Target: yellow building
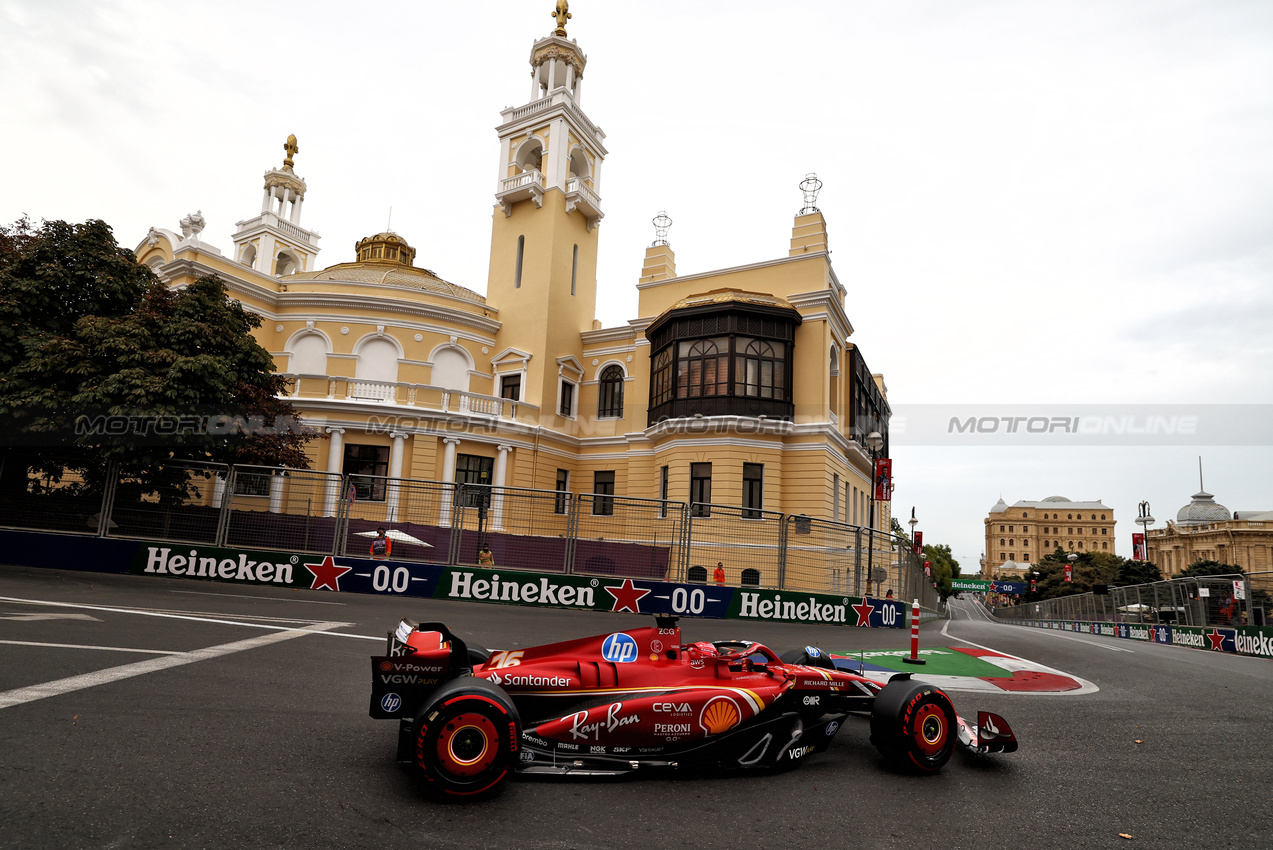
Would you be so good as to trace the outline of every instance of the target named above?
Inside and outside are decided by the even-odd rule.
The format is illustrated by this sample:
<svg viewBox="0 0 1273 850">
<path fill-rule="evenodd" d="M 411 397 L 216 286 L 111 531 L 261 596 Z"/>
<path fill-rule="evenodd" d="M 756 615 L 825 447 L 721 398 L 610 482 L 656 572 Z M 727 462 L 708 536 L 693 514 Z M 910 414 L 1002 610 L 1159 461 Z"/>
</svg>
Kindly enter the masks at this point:
<svg viewBox="0 0 1273 850">
<path fill-rule="evenodd" d="M 1010 506 L 1000 498 L 984 521 L 985 552 L 982 567 L 983 577 L 1023 575 L 1036 559 L 1052 552 L 1058 547 L 1068 552 L 1098 551 L 1116 554 L 1115 520 L 1113 510 L 1099 501 L 1077 502 L 1061 496 L 1052 496 L 1040 502 L 1019 501 Z"/>
<path fill-rule="evenodd" d="M 1189 503 L 1179 510 L 1175 521 L 1168 521 L 1164 529 L 1148 529 L 1147 540 L 1149 560 L 1157 565 L 1166 577 L 1175 576 L 1195 562 L 1207 560 L 1233 565 L 1248 573 L 1268 572 L 1273 569 L 1270 553 L 1273 549 L 1273 511 L 1231 511 L 1223 505 L 1216 503 L 1212 494 L 1200 489 Z"/>
<path fill-rule="evenodd" d="M 795 216 L 788 256 L 720 270 L 678 275 L 665 214 L 655 220 L 657 240 L 633 261 L 640 314 L 622 326 L 603 329 L 595 318 L 605 133 L 583 112 L 581 94 L 588 58 L 561 28 L 532 44 L 530 101 L 501 113 L 486 294 L 444 279 L 398 233 L 378 233 L 356 243 L 354 259 L 319 270 L 319 237 L 301 222 L 308 186 L 295 172 L 296 138 L 288 139 L 284 164 L 266 172 L 260 210 L 239 223 L 225 254 L 201 239 L 202 218 L 185 219 L 180 233 L 153 227 L 136 254 L 173 287 L 215 273 L 246 308 L 264 317 L 257 338 L 294 382 L 292 400 L 307 422 L 322 431 L 309 445 L 313 469 L 362 475 L 721 504 L 867 524 L 871 474 L 867 434 L 879 432 L 887 458 L 889 409 L 883 383 L 852 344 L 844 290 L 830 262 L 826 223 L 815 205 L 817 178 L 806 179 L 805 207 Z M 329 482 L 323 511 L 330 515 L 341 496 Z M 359 501 L 397 498 L 374 489 L 356 493 Z M 876 509 L 876 528 L 889 528 L 887 504 Z"/>
</svg>

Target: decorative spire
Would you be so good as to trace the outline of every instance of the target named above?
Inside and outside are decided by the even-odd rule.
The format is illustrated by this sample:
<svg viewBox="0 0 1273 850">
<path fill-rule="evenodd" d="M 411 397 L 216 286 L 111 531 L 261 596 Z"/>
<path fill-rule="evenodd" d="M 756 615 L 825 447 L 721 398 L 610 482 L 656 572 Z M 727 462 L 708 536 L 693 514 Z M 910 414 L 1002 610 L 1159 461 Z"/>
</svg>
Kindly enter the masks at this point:
<svg viewBox="0 0 1273 850">
<path fill-rule="evenodd" d="M 799 211 L 799 215 L 811 214 L 819 211 L 816 205 L 817 196 L 824 183 L 817 178 L 816 173 L 807 173 L 805 179 L 798 185 L 804 196 L 804 207 Z"/>
<path fill-rule="evenodd" d="M 283 147 L 286 153 L 286 156 L 283 164 L 283 168 L 288 171 L 292 171 L 294 165 L 293 156 L 299 152 L 296 136 L 291 133 L 288 137 Z"/>
<path fill-rule="evenodd" d="M 673 222 L 665 211 L 660 211 L 656 217 L 652 219 L 652 224 L 654 225 L 656 233 L 656 239 L 651 246 L 668 246 L 667 236 L 668 230 Z"/>
<path fill-rule="evenodd" d="M 551 13 L 556 20 L 557 26 L 552 35 L 559 37 L 566 37 L 567 33 L 565 29 L 565 24 L 572 16 L 568 9 L 568 0 L 557 0 L 555 12 Z"/>
</svg>

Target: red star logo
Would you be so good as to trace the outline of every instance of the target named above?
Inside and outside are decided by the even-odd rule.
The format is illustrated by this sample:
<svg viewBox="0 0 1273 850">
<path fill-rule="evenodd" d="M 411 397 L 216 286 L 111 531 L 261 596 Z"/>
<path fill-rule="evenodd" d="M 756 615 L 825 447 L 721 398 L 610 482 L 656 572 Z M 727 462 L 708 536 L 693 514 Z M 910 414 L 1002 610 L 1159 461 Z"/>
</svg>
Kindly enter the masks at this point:
<svg viewBox="0 0 1273 850">
<path fill-rule="evenodd" d="M 859 627 L 870 627 L 870 615 L 875 610 L 875 606 L 864 600 L 861 604 L 856 604 L 851 606 L 857 614 L 858 619 L 856 625 Z"/>
<path fill-rule="evenodd" d="M 610 594 L 615 600 L 612 612 L 620 612 L 626 610 L 636 613 L 641 613 L 638 602 L 652 591 L 648 589 L 643 589 L 635 587 L 631 579 L 625 579 L 622 585 L 615 587 L 605 586 L 604 590 Z"/>
<path fill-rule="evenodd" d="M 1213 628 L 1213 632 L 1209 635 L 1207 635 L 1211 643 L 1210 650 L 1215 651 L 1223 651 L 1223 643 L 1225 636 L 1221 634 L 1217 630 Z"/>
<path fill-rule="evenodd" d="M 339 591 L 339 578 L 353 569 L 352 567 L 340 566 L 334 563 L 333 557 L 329 555 L 320 563 L 315 564 L 307 563 L 303 565 L 315 577 L 310 589 L 321 589 L 325 587 L 334 591 Z"/>
</svg>

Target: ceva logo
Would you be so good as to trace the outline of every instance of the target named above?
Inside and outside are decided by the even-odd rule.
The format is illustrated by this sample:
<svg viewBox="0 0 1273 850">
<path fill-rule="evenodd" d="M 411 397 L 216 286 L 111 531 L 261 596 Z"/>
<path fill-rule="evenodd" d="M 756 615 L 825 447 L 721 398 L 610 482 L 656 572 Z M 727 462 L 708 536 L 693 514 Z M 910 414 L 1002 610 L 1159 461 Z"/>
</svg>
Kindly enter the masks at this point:
<svg viewBox="0 0 1273 850">
<path fill-rule="evenodd" d="M 607 661 L 619 663 L 627 663 L 636 661 L 638 651 L 636 642 L 631 636 L 621 633 L 616 633 L 607 637 L 603 643 L 602 648 L 603 658 Z"/>
</svg>

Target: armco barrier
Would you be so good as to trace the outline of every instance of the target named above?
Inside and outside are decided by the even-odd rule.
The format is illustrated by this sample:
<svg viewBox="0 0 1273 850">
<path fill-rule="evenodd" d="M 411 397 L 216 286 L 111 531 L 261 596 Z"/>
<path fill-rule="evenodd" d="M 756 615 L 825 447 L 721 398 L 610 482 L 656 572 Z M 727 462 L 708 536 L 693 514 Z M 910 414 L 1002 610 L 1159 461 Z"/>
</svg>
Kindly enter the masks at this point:
<svg viewBox="0 0 1273 850">
<path fill-rule="evenodd" d="M 487 568 L 251 549 L 0 530 L 0 548 L 5 562 L 38 567 L 138 575 L 167 576 L 246 585 L 309 589 L 585 610 L 744 620 L 761 620 L 902 629 L 908 621 L 902 601 L 818 593 L 680 583 L 657 580 L 522 571 L 503 567 Z"/>
<path fill-rule="evenodd" d="M 1273 659 L 1273 627 L 1240 626 L 1236 627 L 1199 627 L 1156 624 L 1118 623 L 1069 620 L 1021 620 L 1001 618 L 1003 622 L 1040 628 L 1120 638 L 1208 651 L 1224 652 Z"/>
</svg>

